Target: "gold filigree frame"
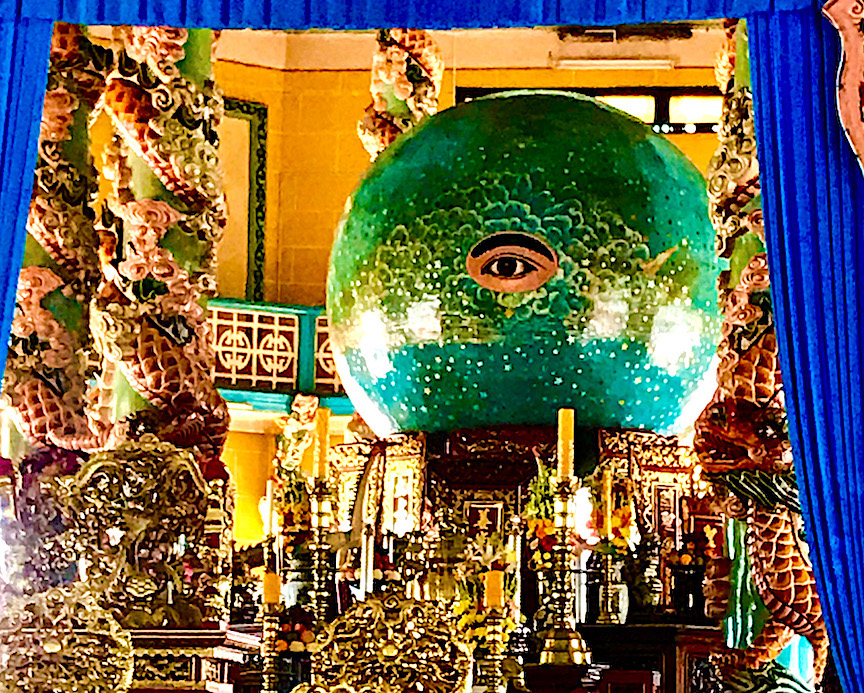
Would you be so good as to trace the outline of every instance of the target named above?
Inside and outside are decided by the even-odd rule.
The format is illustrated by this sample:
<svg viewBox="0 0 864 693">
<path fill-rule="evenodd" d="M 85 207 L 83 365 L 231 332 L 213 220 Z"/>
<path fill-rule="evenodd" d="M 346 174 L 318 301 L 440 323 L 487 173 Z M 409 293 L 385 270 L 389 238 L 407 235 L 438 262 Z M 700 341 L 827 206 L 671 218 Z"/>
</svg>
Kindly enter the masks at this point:
<svg viewBox="0 0 864 693">
<path fill-rule="evenodd" d="M 366 693 L 402 693 L 406 691 L 423 691 L 427 693 L 458 693 L 466 688 L 472 665 L 472 657 L 468 643 L 459 631 L 450 613 L 437 604 L 405 598 L 396 594 L 388 594 L 381 598 L 369 598 L 352 606 L 349 610 L 326 627 L 319 650 L 313 657 L 313 684 L 297 687 L 294 693 Z"/>
</svg>

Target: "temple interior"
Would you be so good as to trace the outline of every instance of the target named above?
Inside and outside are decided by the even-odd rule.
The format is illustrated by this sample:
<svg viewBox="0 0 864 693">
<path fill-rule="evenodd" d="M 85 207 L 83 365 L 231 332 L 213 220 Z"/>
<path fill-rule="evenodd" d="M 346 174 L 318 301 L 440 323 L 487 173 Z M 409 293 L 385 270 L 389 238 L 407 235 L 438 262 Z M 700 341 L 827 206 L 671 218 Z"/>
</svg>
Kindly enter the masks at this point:
<svg viewBox="0 0 864 693">
<path fill-rule="evenodd" d="M 0 681 L 7 691 L 450 693 L 716 693 L 840 691 L 809 554 L 787 426 L 765 244 L 746 22 L 730 19 L 639 25 L 456 30 L 260 31 L 54 25 L 27 231 L 5 371 L 0 448 Z"/>
</svg>

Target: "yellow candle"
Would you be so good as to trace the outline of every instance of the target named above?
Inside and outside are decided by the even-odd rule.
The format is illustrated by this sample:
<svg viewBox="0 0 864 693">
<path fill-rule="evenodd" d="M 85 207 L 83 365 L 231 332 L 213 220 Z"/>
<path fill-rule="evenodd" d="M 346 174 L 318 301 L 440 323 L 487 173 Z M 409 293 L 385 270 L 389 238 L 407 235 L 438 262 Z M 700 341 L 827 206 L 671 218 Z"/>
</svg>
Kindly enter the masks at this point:
<svg viewBox="0 0 864 693">
<path fill-rule="evenodd" d="M 605 468 L 602 472 L 602 497 L 604 520 L 604 533 L 607 539 L 611 539 L 612 535 L 612 475 L 611 470 Z"/>
<path fill-rule="evenodd" d="M 559 479 L 567 479 L 571 477 L 573 473 L 574 447 L 574 433 L 575 415 L 573 409 L 558 409 L 558 475 Z"/>
<path fill-rule="evenodd" d="M 265 537 L 270 537 L 274 533 L 273 520 L 274 505 L 275 483 L 273 479 L 268 479 L 266 483 L 266 489 L 264 515 L 264 531 Z"/>
<path fill-rule="evenodd" d="M 484 574 L 484 600 L 487 608 L 498 608 L 502 607 L 504 602 L 503 585 L 504 572 L 499 570 L 493 570 Z"/>
<path fill-rule="evenodd" d="M 263 585 L 263 601 L 267 604 L 276 604 L 280 602 L 281 598 L 281 582 L 279 576 L 275 573 L 267 572 L 264 574 Z"/>
<path fill-rule="evenodd" d="M 313 477 L 321 479 L 327 478 L 329 469 L 328 464 L 329 439 L 330 419 L 330 410 L 325 408 L 319 408 L 316 413 L 316 430 L 315 434 L 317 447 L 313 460 Z"/>
</svg>

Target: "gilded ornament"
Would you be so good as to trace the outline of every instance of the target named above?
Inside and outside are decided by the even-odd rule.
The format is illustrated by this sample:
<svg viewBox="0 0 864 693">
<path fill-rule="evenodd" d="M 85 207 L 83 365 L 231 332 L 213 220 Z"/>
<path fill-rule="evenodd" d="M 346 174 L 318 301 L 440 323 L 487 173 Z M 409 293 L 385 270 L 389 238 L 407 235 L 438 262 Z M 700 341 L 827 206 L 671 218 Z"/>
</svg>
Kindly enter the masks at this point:
<svg viewBox="0 0 864 693">
<path fill-rule="evenodd" d="M 400 693 L 406 690 L 422 690 L 431 693 L 451 693 L 462 689 L 470 672 L 472 659 L 468 644 L 448 613 L 437 604 L 404 598 L 394 593 L 379 597 L 367 597 L 365 601 L 357 603 L 326 627 L 320 639 L 320 648 L 313 656 L 313 684 L 296 688 L 295 693 L 350 691 L 355 692 Z"/>
<path fill-rule="evenodd" d="M 87 585 L 79 583 L 68 587 L 57 587 L 30 595 L 15 596 L 7 595 L 3 614 L 0 618 L 0 658 L 4 662 L 0 672 L 0 687 L 11 693 L 44 693 L 48 691 L 60 693 L 124 693 L 129 690 L 132 681 L 133 661 L 131 638 L 128 632 L 122 629 L 112 615 L 100 605 Z"/>
</svg>

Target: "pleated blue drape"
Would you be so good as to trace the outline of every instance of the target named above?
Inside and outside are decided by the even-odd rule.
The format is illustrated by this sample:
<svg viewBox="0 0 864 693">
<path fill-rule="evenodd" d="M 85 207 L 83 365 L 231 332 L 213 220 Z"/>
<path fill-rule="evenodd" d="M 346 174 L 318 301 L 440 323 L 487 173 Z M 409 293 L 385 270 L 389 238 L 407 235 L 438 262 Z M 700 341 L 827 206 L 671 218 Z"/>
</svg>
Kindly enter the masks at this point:
<svg viewBox="0 0 864 693">
<path fill-rule="evenodd" d="M 760 164 L 773 297 L 792 444 L 811 554 L 836 662 L 847 693 L 860 690 L 864 666 L 864 445 L 862 438 L 862 332 L 859 320 L 864 304 L 864 284 L 860 268 L 864 268 L 864 180 L 840 126 L 836 104 L 836 73 L 840 56 L 839 39 L 833 27 L 816 10 L 756 15 L 748 20 Z"/>
<path fill-rule="evenodd" d="M 0 0 L 0 93 L 6 104 L 0 111 L 0 291 L 0 334 L 8 333 L 24 239 L 52 21 L 56 19 L 87 24 L 163 24 L 220 28 L 373 28 L 389 26 L 448 28 L 605 24 L 744 16 L 749 19 L 754 93 L 772 285 L 790 427 L 809 540 L 837 664 L 847 693 L 857 692 L 864 673 L 864 446 L 862 439 L 861 361 L 862 341 L 859 314 L 864 308 L 864 285 L 858 269 L 864 265 L 864 180 L 842 133 L 836 113 L 835 76 L 839 58 L 838 38 L 812 0 L 501 0 L 279 0 Z M 0 364 L 5 363 L 5 339 L 0 339 Z"/>
<path fill-rule="evenodd" d="M 48 55 L 53 22 L 45 19 L 23 19 L 19 21 L 6 21 L 0 14 L 0 95 L 3 105 L 0 109 L 0 198 L 0 319 L 0 374 L 5 365 L 8 335 L 14 309 L 17 278 L 21 266 L 27 218 L 34 174 L 41 108 L 47 79 Z"/>
<path fill-rule="evenodd" d="M 477 27 L 548 26 L 566 24 L 613 24 L 744 16 L 759 12 L 772 12 L 805 9 L 813 6 L 812 0 L 498 0 L 494 2 L 479 0 L 139 0 L 132 2 L 101 0 L 0 0 L 0 17 L 4 6 L 8 6 L 11 17 L 20 3 L 21 16 L 84 23 L 120 24 L 124 23 L 163 24 L 217 28 L 242 27 L 267 28 L 322 28 L 359 29 L 386 26 L 421 26 L 427 28 L 466 28 Z"/>
</svg>

